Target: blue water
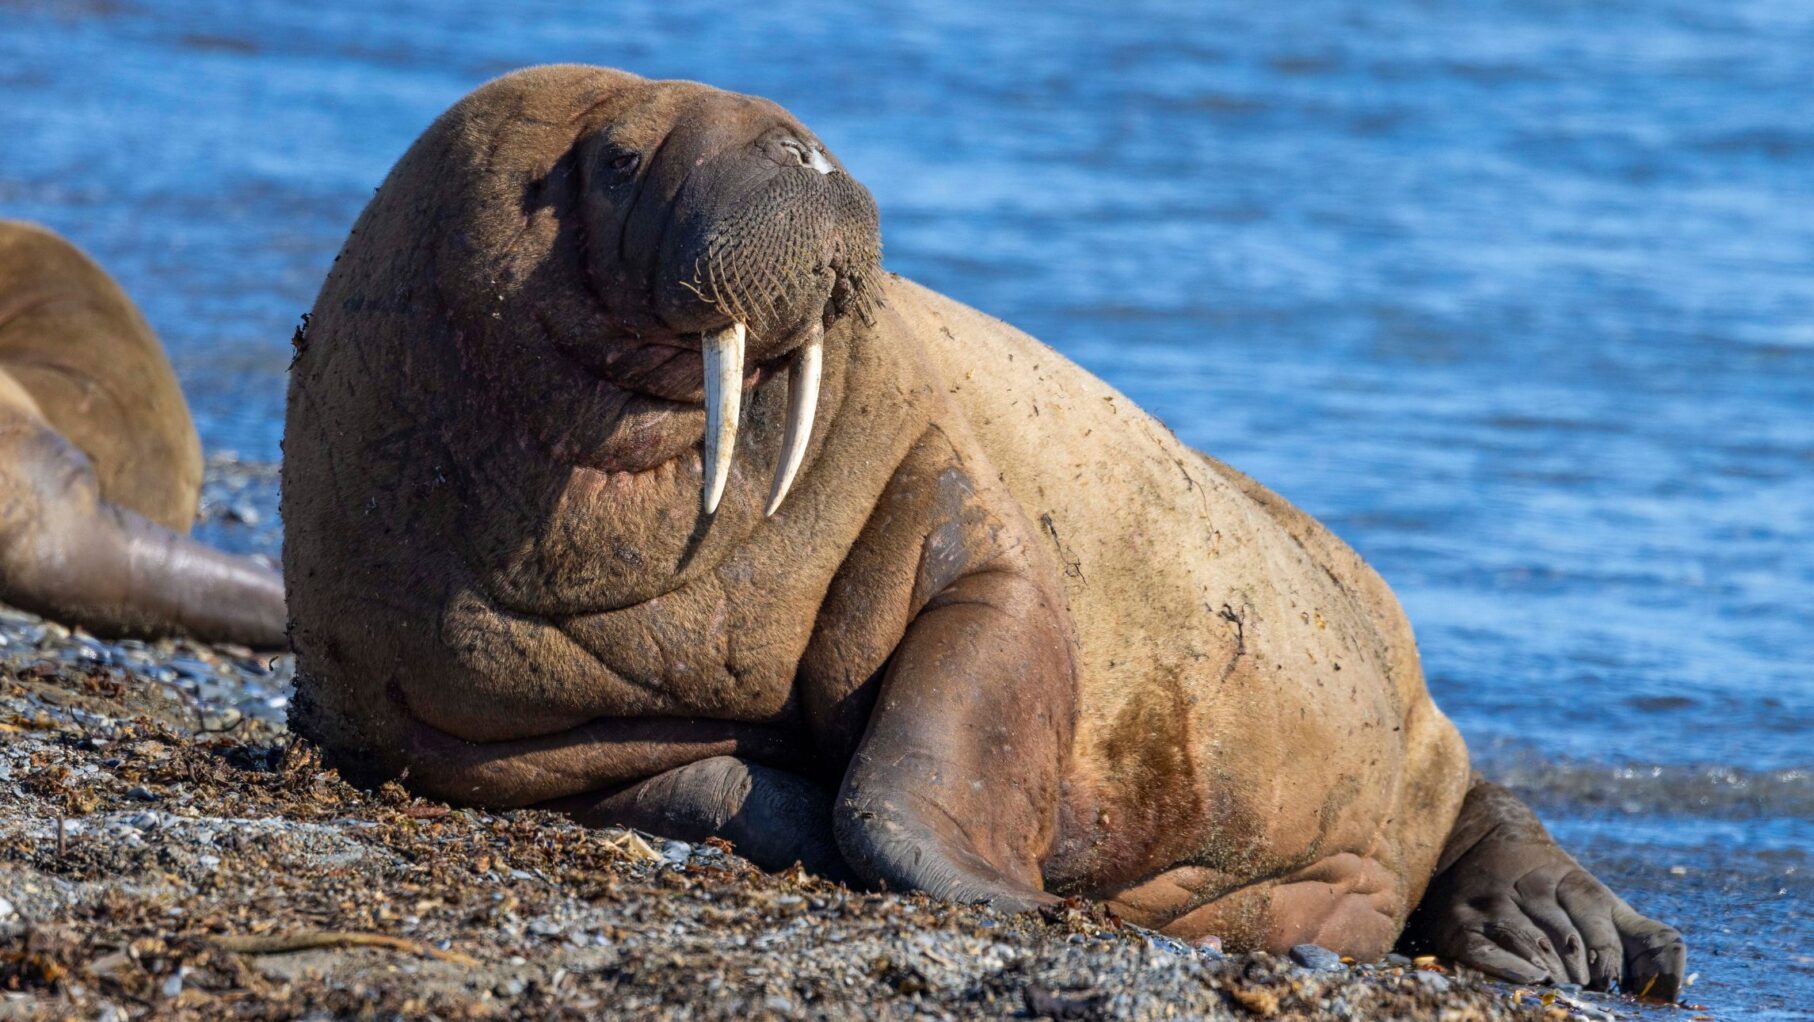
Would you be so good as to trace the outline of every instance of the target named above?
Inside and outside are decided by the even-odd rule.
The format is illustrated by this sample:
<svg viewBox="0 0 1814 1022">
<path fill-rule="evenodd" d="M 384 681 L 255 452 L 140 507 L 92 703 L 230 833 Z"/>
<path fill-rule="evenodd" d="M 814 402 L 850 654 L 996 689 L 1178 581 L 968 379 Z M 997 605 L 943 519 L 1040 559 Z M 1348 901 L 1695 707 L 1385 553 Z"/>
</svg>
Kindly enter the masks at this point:
<svg viewBox="0 0 1814 1022">
<path fill-rule="evenodd" d="M 1644 908 L 1682 925 L 1700 978 L 1688 995 L 1726 1017 L 1799 1017 L 1814 997 L 1814 372 L 1814 5 L 1802 0 L 1552 0 L 902 4 L 603 4 L 0 1 L 0 215 L 42 220 L 85 245 L 137 298 L 170 347 L 210 449 L 276 459 L 289 335 L 358 210 L 394 160 L 436 113 L 482 80 L 522 64 L 578 59 L 764 94 L 791 108 L 827 140 L 880 201 L 889 266 L 1031 330 L 1129 393 L 1196 444 L 1240 466 L 1331 524 L 1385 573 L 1417 623 L 1431 685 L 1487 767 L 1525 790 L 1579 855 Z M 275 533 L 213 528 L 218 542 L 268 548 Z"/>
</svg>

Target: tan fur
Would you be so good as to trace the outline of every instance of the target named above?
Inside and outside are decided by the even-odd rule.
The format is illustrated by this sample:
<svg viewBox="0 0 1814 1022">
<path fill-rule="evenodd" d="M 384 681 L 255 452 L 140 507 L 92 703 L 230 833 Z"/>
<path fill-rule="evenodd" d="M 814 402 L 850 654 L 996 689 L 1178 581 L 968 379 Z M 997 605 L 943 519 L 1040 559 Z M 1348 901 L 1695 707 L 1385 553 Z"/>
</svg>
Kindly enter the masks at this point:
<svg viewBox="0 0 1814 1022">
<path fill-rule="evenodd" d="M 85 454 L 94 468 L 103 498 L 134 510 L 169 529 L 186 532 L 194 521 L 202 477 L 202 449 L 175 376 L 151 328 L 111 277 L 68 242 L 36 225 L 0 220 L 0 371 L 12 385 L 0 397 L 13 413 L 43 421 Z"/>
<path fill-rule="evenodd" d="M 175 632 L 269 648 L 283 643 L 284 613 L 279 579 L 262 564 L 207 548 L 186 537 L 197 513 L 202 477 L 201 446 L 173 371 L 147 322 L 109 276 L 68 242 L 37 226 L 0 221 L 0 599 L 110 635 L 160 635 Z"/>
<path fill-rule="evenodd" d="M 572 162 L 605 133 L 656 140 L 697 118 L 750 134 L 785 111 L 687 83 L 646 82 L 591 68 L 522 71 L 481 88 L 438 120 L 400 162 L 365 212 L 317 300 L 291 383 L 284 485 L 287 571 L 300 667 L 294 725 L 365 779 L 402 774 L 431 795 L 489 804 L 577 803 L 706 758 L 748 757 L 844 790 L 838 810 L 895 805 L 859 781 L 886 779 L 895 761 L 866 756 L 878 720 L 918 706 L 937 750 L 940 788 L 919 793 L 950 817 L 923 823 L 932 841 L 972 848 L 975 871 L 1005 886 L 1104 897 L 1137 922 L 1257 947 L 1316 940 L 1362 955 L 1386 950 L 1427 883 L 1468 784 L 1467 752 L 1425 691 L 1410 630 L 1384 582 L 1324 528 L 1242 475 L 1192 451 L 1121 395 L 1022 333 L 904 280 L 886 281 L 871 322 L 845 315 L 828 330 L 821 412 L 800 480 L 778 517 L 761 515 L 781 436 L 780 336 L 754 336 L 743 428 L 724 504 L 712 519 L 699 512 L 701 409 L 637 398 L 608 368 L 657 357 L 697 366 L 622 323 L 621 302 L 646 255 L 602 250 Z M 962 896 L 993 889 L 943 877 Z M 594 351 L 592 369 L 561 353 Z"/>
<path fill-rule="evenodd" d="M 1380 863 L 1392 881 L 1389 896 L 1380 899 L 1395 935 L 1430 874 L 1467 786 L 1467 755 L 1457 732 L 1428 699 L 1410 626 L 1386 585 L 1354 552 L 1319 524 L 1243 475 L 1189 448 L 1127 398 L 1025 333 L 902 279 L 887 299 L 931 357 L 943 388 L 1060 564 L 1082 656 L 1074 784 L 1096 793 L 1106 815 L 1103 842 L 1145 844 L 1149 853 L 1121 878 L 1092 877 L 1094 884 L 1136 881 L 1187 859 L 1222 890 L 1288 876 L 1346 852 Z M 1234 921 L 1217 921 L 1216 930 L 1233 937 Z"/>
</svg>

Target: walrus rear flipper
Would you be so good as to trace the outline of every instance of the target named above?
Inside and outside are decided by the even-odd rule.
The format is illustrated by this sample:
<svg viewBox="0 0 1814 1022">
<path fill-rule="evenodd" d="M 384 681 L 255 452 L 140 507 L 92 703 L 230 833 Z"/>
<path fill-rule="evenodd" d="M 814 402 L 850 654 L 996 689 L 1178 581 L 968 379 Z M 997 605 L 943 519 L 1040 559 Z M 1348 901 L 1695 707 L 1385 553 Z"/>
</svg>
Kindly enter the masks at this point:
<svg viewBox="0 0 1814 1022">
<path fill-rule="evenodd" d="M 286 614 L 281 576 L 250 559 L 218 551 L 101 498 L 95 474 L 86 456 L 48 427 L 26 416 L 9 416 L 0 429 L 0 598 L 29 610 L 110 636 L 149 636 L 183 633 L 203 640 L 233 642 L 259 649 L 285 646 Z"/>
</svg>

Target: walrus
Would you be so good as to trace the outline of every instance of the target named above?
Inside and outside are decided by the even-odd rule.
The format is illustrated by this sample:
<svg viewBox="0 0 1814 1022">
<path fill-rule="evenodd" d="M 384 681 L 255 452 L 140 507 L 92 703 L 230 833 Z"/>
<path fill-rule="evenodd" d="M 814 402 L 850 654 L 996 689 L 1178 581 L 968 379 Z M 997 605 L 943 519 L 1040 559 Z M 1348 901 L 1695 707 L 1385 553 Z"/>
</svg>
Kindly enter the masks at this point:
<svg viewBox="0 0 1814 1022">
<path fill-rule="evenodd" d="M 286 621 L 282 584 L 275 571 L 253 560 L 212 549 L 187 535 L 197 513 L 203 471 L 201 445 L 174 373 L 150 327 L 115 281 L 76 247 L 45 228 L 0 220 L 0 496 L 0 600 L 114 638 L 179 634 L 267 649 L 284 646 Z"/>
<path fill-rule="evenodd" d="M 284 564 L 299 671 L 291 724 L 355 781 L 402 778 L 415 792 L 467 805 L 546 808 L 686 839 L 725 838 L 762 867 L 805 866 L 849 882 L 1022 910 L 1080 896 L 1166 935 L 1279 951 L 1306 941 L 1369 960 L 1400 943 L 1520 982 L 1569 981 L 1673 997 L 1686 960 L 1678 931 L 1640 915 L 1568 856 L 1515 796 L 1472 772 L 1463 740 L 1427 695 L 1410 626 L 1385 582 L 1323 526 L 1244 475 L 1186 446 L 1129 400 L 1026 334 L 882 269 L 877 205 L 817 136 L 774 102 L 582 65 L 521 70 L 480 87 L 443 114 L 404 154 L 360 216 L 314 304 L 289 383 L 283 475 Z"/>
</svg>

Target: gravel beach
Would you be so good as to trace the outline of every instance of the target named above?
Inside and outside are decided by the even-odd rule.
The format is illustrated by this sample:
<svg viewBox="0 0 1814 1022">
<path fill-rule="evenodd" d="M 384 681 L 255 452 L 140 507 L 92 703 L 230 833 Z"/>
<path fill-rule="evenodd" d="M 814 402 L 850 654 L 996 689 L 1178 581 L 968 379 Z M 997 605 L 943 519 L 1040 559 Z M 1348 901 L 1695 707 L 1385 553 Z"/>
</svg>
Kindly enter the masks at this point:
<svg viewBox="0 0 1814 1022">
<path fill-rule="evenodd" d="M 105 642 L 9 608 L 0 611 L 0 1018 L 419 1018 L 634 1016 L 644 1018 L 1055 1018 L 1548 1019 L 1625 1017 L 1634 1007 L 1615 999 L 1509 988 L 1402 959 L 1354 966 L 1311 946 L 1282 959 L 1186 947 L 1082 906 L 1040 916 L 1014 916 L 917 897 L 853 892 L 806 875 L 763 875 L 722 846 L 685 844 L 635 832 L 590 830 L 541 812 L 486 813 L 415 799 L 393 785 L 372 793 L 349 787 L 283 728 L 290 659 L 182 642 Z"/>
</svg>

